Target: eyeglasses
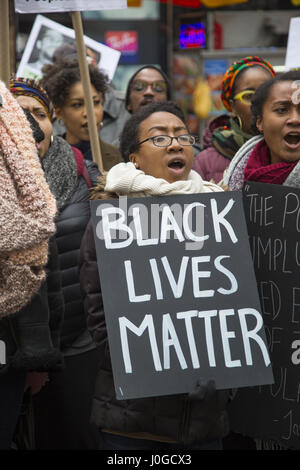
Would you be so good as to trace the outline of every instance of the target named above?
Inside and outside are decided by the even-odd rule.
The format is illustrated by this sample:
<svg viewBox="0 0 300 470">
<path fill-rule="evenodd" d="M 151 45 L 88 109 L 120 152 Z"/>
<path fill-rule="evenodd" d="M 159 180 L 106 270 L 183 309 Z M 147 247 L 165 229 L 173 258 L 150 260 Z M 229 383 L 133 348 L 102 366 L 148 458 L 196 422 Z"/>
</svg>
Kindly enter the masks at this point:
<svg viewBox="0 0 300 470">
<path fill-rule="evenodd" d="M 160 135 L 148 138 L 138 144 L 139 146 L 147 141 L 151 140 L 153 144 L 154 145 L 158 147 L 167 147 L 171 145 L 173 141 L 173 139 L 176 139 L 178 143 L 179 144 L 183 146 L 190 146 L 194 145 L 196 141 L 196 137 L 193 136 L 189 134 L 182 134 L 184 135 L 176 136 Z"/>
<path fill-rule="evenodd" d="M 246 104 L 250 105 L 252 97 L 255 92 L 254 90 L 245 90 L 237 94 L 232 98 L 235 100 L 239 100 Z"/>
<path fill-rule="evenodd" d="M 139 92 L 143 92 L 148 88 L 149 84 L 153 92 L 157 93 L 161 93 L 166 92 L 167 88 L 167 85 L 165 81 L 161 80 L 152 82 L 152 83 L 137 79 L 132 84 L 131 89 L 134 91 Z"/>
</svg>

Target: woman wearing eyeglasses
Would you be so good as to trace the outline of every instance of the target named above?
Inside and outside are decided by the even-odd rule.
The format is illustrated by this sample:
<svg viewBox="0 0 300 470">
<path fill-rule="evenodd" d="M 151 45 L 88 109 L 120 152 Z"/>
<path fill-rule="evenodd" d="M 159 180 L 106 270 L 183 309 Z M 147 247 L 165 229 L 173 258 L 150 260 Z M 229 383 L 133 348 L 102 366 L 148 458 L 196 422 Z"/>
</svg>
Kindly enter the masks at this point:
<svg viewBox="0 0 300 470">
<path fill-rule="evenodd" d="M 221 449 L 221 439 L 228 431 L 226 408 L 229 396 L 229 391 L 216 391 L 213 381 L 209 381 L 198 386 L 193 394 L 182 394 L 126 400 L 117 400 L 115 394 L 101 289 L 98 272 L 92 225 L 89 223 L 82 242 L 80 260 L 80 277 L 88 325 L 95 341 L 99 346 L 100 355 L 99 368 L 97 373 L 91 419 L 99 429 L 100 437 L 100 450 L 161 450 L 174 453 L 174 449 Z M 199 174 L 192 170 L 194 137 L 190 135 L 185 123 L 182 110 L 173 102 L 149 104 L 133 115 L 127 122 L 121 135 L 121 153 L 126 163 L 121 163 L 112 168 L 105 177 L 100 178 L 98 186 L 93 190 L 92 199 L 108 199 L 126 195 L 130 197 L 142 197 L 222 191 L 219 186 L 203 181 Z"/>
<path fill-rule="evenodd" d="M 48 93 L 53 104 L 55 113 L 58 120 L 65 128 L 66 132 L 63 136 L 70 145 L 79 149 L 87 160 L 93 160 L 88 126 L 87 113 L 84 98 L 84 91 L 80 76 L 80 72 L 77 60 L 70 60 L 61 58 L 54 65 L 50 65 L 43 69 L 44 73 L 41 83 Z M 107 81 L 105 76 L 93 65 L 89 65 L 89 69 L 96 124 L 98 130 L 102 128 L 103 110 L 103 102 L 107 86 Z M 105 171 L 107 171 L 114 165 L 122 161 L 118 148 L 105 142 L 99 138 L 103 165 Z"/>
<path fill-rule="evenodd" d="M 204 149 L 195 157 L 193 168 L 206 180 L 212 180 L 217 183 L 223 178 L 223 173 L 228 166 L 231 160 L 242 145 L 253 136 L 251 125 L 251 98 L 260 84 L 275 76 L 275 72 L 270 63 L 259 57 L 256 56 L 252 57 L 247 57 L 234 62 L 224 75 L 221 88 L 221 98 L 224 105 L 229 114 L 223 114 L 212 120 L 208 125 L 204 133 L 203 139 Z"/>
</svg>

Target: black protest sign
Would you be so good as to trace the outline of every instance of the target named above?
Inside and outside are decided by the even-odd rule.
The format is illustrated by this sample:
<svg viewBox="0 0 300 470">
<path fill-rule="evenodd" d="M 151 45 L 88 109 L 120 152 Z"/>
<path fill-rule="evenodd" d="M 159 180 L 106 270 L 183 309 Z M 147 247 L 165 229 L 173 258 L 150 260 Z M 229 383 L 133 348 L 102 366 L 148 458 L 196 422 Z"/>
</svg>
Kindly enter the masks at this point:
<svg viewBox="0 0 300 470">
<path fill-rule="evenodd" d="M 267 348 L 243 210 L 241 193 L 220 192 L 205 194 L 99 201 L 91 201 L 92 216 L 98 263 L 116 394 L 118 399 L 165 395 L 190 392 L 199 378 L 215 380 L 217 389 L 272 383 L 273 377 Z"/>
<path fill-rule="evenodd" d="M 299 405 L 300 395 L 300 271 L 300 190 L 282 186 L 249 182 L 244 185 L 244 207 L 257 282 L 263 313 L 265 329 L 271 358 L 275 382 L 271 385 L 239 390 L 229 409 L 232 429 L 248 436 L 275 440 L 282 446 L 300 448 L 300 409 Z"/>
</svg>

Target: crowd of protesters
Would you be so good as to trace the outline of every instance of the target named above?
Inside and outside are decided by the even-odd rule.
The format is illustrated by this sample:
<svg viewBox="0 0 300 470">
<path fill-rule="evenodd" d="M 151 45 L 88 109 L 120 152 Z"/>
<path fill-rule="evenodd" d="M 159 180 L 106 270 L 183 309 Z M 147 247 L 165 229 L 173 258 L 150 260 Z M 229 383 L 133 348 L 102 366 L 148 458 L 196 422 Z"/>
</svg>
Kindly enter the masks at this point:
<svg viewBox="0 0 300 470">
<path fill-rule="evenodd" d="M 115 91 L 105 75 L 93 64 L 89 65 L 90 83 L 104 171 L 100 172 L 93 158 L 83 86 L 76 54 L 61 46 L 53 64 L 44 67 L 41 81 L 13 76 L 8 87 L 0 82 L 0 176 L 1 180 L 0 201 L 0 342 L 5 345 L 5 364 L 0 365 L 0 449 L 131 450 L 220 450 L 226 447 L 226 437 L 231 435 L 227 407 L 233 395 L 232 390 L 216 390 L 214 380 L 198 381 L 191 393 L 125 400 L 116 400 L 102 294 L 89 201 L 127 196 L 150 197 L 241 190 L 245 180 L 299 187 L 300 133 L 300 105 L 292 99 L 294 83 L 300 80 L 300 72 L 296 70 L 276 76 L 272 64 L 260 57 L 246 57 L 233 63 L 224 76 L 220 95 L 227 112 L 209 122 L 203 136 L 204 147 L 200 152 L 196 137 L 190 134 L 183 111 L 172 99 L 171 81 L 161 69 L 151 64 L 142 66 L 129 80 L 124 101 L 117 101 Z M 255 448 L 255 441 L 232 438 L 232 448 Z M 30 422 L 32 433 L 27 436 Z"/>
</svg>

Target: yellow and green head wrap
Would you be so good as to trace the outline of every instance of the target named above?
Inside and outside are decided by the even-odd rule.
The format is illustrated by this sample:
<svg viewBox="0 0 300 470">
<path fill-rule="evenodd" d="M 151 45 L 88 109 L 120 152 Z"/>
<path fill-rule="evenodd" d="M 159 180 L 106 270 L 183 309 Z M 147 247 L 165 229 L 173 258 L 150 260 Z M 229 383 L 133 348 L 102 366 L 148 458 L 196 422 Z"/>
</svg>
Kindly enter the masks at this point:
<svg viewBox="0 0 300 470">
<path fill-rule="evenodd" d="M 275 72 L 273 68 L 269 62 L 257 56 L 248 56 L 237 61 L 233 63 L 230 67 L 225 73 L 222 83 L 221 88 L 221 98 L 224 105 L 227 110 L 231 111 L 230 99 L 232 94 L 232 90 L 236 79 L 238 75 L 241 71 L 247 67 L 260 66 L 267 70 L 273 78 L 275 76 Z"/>
</svg>

